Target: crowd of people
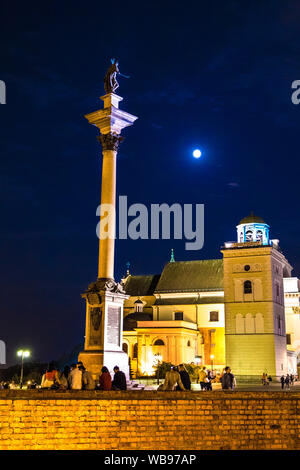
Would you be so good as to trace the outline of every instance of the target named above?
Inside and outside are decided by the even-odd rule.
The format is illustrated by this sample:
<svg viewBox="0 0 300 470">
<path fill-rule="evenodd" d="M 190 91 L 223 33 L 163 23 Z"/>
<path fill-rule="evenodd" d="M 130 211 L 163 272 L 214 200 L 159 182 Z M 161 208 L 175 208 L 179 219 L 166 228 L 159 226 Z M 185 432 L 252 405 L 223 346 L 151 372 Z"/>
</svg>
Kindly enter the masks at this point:
<svg viewBox="0 0 300 470">
<path fill-rule="evenodd" d="M 78 362 L 77 364 L 72 364 L 71 367 L 66 366 L 62 372 L 59 372 L 55 364 L 51 363 L 42 378 L 41 387 L 45 389 L 68 390 L 66 389 L 75 390 L 103 390 L 107 391 L 112 390 L 127 390 L 127 383 L 125 374 L 120 370 L 118 366 L 114 366 L 114 377 L 112 378 L 107 367 L 102 367 L 101 374 L 98 381 L 95 381 L 90 371 L 85 368 L 82 362 Z"/>
<path fill-rule="evenodd" d="M 294 382 L 298 379 L 292 374 L 287 374 L 286 376 L 282 375 L 280 379 L 282 389 L 287 388 L 285 389 L 290 389 L 290 387 L 294 385 Z"/>
<path fill-rule="evenodd" d="M 234 376 L 231 371 L 230 367 L 226 366 L 221 375 L 219 374 L 214 375 L 214 373 L 204 367 L 200 370 L 198 379 L 200 384 L 201 390 L 206 391 L 212 391 L 212 382 L 221 383 L 222 389 L 225 390 L 233 390 L 236 385 L 236 381 Z M 176 390 L 191 390 L 191 381 L 188 373 L 184 365 L 182 363 L 177 367 L 172 367 L 170 371 L 166 373 L 164 383 L 159 386 L 157 390 L 169 390 L 167 391 Z"/>
<path fill-rule="evenodd" d="M 117 365 L 113 368 L 114 374 L 113 379 L 107 367 L 102 367 L 101 374 L 95 381 L 90 371 L 85 368 L 82 362 L 75 363 L 70 366 L 65 366 L 63 370 L 59 371 L 56 363 L 52 362 L 42 377 L 41 388 L 45 389 L 62 390 L 102 390 L 106 391 L 115 390 L 127 390 L 127 382 L 125 373 L 121 371 Z M 236 386 L 236 380 L 229 366 L 223 369 L 222 373 L 209 370 L 205 367 L 201 367 L 199 371 L 197 381 L 200 385 L 202 391 L 213 391 L 213 384 L 220 384 L 223 390 L 233 390 Z M 191 379 L 187 370 L 183 363 L 178 366 L 172 366 L 170 371 L 166 372 L 165 378 L 163 383 L 159 385 L 158 390 L 169 391 L 186 391 L 191 390 Z M 286 376 L 282 375 L 280 379 L 282 389 L 290 389 L 299 378 L 292 374 L 287 374 Z M 272 382 L 272 377 L 266 373 L 263 373 L 261 379 L 262 385 L 267 386 Z M 8 382 L 0 382 L 0 389 L 17 388 Z M 34 380 L 27 382 L 27 389 L 40 388 Z"/>
<path fill-rule="evenodd" d="M 198 379 L 200 384 L 201 390 L 212 391 L 212 383 L 220 383 L 223 390 L 233 390 L 236 385 L 236 380 L 229 366 L 227 366 L 223 369 L 222 374 L 218 373 L 214 373 L 214 372 L 209 370 L 204 367 L 200 370 Z"/>
<path fill-rule="evenodd" d="M 84 366 L 82 362 L 77 363 L 70 366 L 65 366 L 64 370 L 60 372 L 53 362 L 51 363 L 42 378 L 41 387 L 45 389 L 76 390 L 127 390 L 127 383 L 125 374 L 120 370 L 118 366 L 114 366 L 114 377 L 112 378 L 107 367 L 103 366 L 98 381 L 95 381 L 91 373 Z M 158 390 L 171 391 L 177 390 L 186 391 L 191 390 L 191 379 L 183 363 L 178 366 L 173 366 L 170 371 L 166 372 L 165 380 L 158 388 Z M 212 390 L 212 382 L 221 382 L 223 389 L 228 389 L 233 390 L 236 383 L 233 375 L 229 367 L 225 368 L 222 375 L 217 376 L 204 367 L 200 370 L 199 379 L 201 390 Z"/>
</svg>

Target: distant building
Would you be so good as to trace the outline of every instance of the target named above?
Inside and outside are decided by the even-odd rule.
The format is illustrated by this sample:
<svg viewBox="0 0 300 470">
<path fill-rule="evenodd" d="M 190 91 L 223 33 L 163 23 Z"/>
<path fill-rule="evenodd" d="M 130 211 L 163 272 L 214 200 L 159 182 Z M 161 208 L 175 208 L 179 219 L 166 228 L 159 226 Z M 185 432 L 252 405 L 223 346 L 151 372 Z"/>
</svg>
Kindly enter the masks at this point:
<svg viewBox="0 0 300 470">
<path fill-rule="evenodd" d="M 124 303 L 124 320 L 123 349 L 129 356 L 133 375 L 152 375 L 157 361 L 161 360 L 175 364 L 196 362 L 214 369 L 221 369 L 226 365 L 230 365 L 237 376 L 257 377 L 266 372 L 274 377 L 290 372 L 297 373 L 297 357 L 300 352 L 300 321 L 299 282 L 297 278 L 291 277 L 292 267 L 279 249 L 279 240 L 269 240 L 269 226 L 262 219 L 252 214 L 240 221 L 237 227 L 237 242 L 226 242 L 222 248 L 223 259 L 174 262 L 174 252 L 170 262 L 166 264 L 161 274 L 140 276 L 133 276 L 128 272 L 123 281 L 126 292 L 130 297 Z"/>
</svg>

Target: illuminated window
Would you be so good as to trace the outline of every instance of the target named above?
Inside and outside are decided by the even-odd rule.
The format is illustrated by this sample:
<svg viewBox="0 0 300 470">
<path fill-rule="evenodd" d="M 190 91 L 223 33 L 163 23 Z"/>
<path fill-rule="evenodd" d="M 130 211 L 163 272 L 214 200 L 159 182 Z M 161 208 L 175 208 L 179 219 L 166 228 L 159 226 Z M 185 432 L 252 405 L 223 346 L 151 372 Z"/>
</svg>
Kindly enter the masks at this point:
<svg viewBox="0 0 300 470">
<path fill-rule="evenodd" d="M 252 292 L 252 282 L 248 280 L 244 282 L 244 294 L 251 294 Z"/>
<path fill-rule="evenodd" d="M 154 342 L 154 346 L 163 346 L 165 345 L 163 340 L 159 339 L 158 339 Z"/>
<path fill-rule="evenodd" d="M 209 312 L 209 321 L 219 321 L 219 312 L 217 311 L 213 311 Z"/>
<path fill-rule="evenodd" d="M 183 321 L 183 312 L 175 312 L 174 316 L 174 320 Z"/>
<path fill-rule="evenodd" d="M 139 299 L 134 302 L 135 312 L 143 312 L 143 306 L 144 308 L 143 302 Z"/>
</svg>

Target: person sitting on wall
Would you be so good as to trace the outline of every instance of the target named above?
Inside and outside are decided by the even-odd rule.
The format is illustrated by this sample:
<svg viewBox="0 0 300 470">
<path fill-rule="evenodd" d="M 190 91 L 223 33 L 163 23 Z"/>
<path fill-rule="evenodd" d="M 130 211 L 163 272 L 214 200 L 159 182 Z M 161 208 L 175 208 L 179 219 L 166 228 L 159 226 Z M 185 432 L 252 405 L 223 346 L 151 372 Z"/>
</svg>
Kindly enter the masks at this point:
<svg viewBox="0 0 300 470">
<path fill-rule="evenodd" d="M 71 367 L 71 371 L 69 375 L 69 381 L 70 389 L 77 390 L 81 390 L 82 388 L 82 371 L 78 369 L 76 364 L 72 364 Z"/>
<path fill-rule="evenodd" d="M 115 390 L 127 390 L 127 386 L 126 377 L 124 373 L 125 372 L 120 371 L 119 367 L 117 366 L 115 366 L 113 370 L 114 370 L 114 378 L 112 382 L 112 389 Z"/>
<path fill-rule="evenodd" d="M 91 373 L 88 371 L 86 369 L 83 365 L 82 363 L 78 367 L 80 371 L 81 369 L 82 375 L 82 381 L 83 389 L 88 390 L 94 390 L 95 388 L 95 382 L 93 378 Z"/>
<path fill-rule="evenodd" d="M 166 372 L 165 380 L 163 384 L 159 387 L 159 390 L 172 391 L 176 390 L 176 387 L 179 386 L 179 389 L 184 391 L 185 389 L 180 376 L 179 372 L 178 372 L 176 367 L 172 367 L 170 371 Z"/>
<path fill-rule="evenodd" d="M 183 385 L 186 390 L 191 390 L 191 382 L 190 377 L 183 363 L 178 366 L 178 368 L 181 380 Z M 181 390 L 179 386 L 180 385 L 177 385 L 176 390 Z"/>
<path fill-rule="evenodd" d="M 111 376 L 107 367 L 105 366 L 103 366 L 101 371 L 102 373 L 99 380 L 99 388 L 97 389 L 107 391 L 111 390 L 112 386 L 112 381 Z"/>
<path fill-rule="evenodd" d="M 68 389 L 69 385 L 68 379 L 70 371 L 70 368 L 67 364 L 64 368 L 64 370 L 60 373 L 59 377 L 60 385 L 60 389 L 64 389 L 64 390 Z"/>
<path fill-rule="evenodd" d="M 43 376 L 42 378 L 41 387 L 44 388 L 58 388 L 60 383 L 59 379 L 58 372 L 55 362 L 51 362 L 47 370 Z"/>
</svg>

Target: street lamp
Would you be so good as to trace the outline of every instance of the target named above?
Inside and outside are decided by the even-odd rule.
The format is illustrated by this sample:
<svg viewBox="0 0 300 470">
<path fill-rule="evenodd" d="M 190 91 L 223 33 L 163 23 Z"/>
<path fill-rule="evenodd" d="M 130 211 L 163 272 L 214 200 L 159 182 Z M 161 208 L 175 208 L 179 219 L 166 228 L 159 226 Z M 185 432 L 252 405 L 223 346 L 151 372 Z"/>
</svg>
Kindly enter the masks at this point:
<svg viewBox="0 0 300 470">
<path fill-rule="evenodd" d="M 158 353 L 157 352 L 154 356 L 156 360 L 157 372 L 157 383 L 159 386 L 159 365 L 162 359 L 162 355 Z"/>
<path fill-rule="evenodd" d="M 30 351 L 26 350 L 20 350 L 17 352 L 17 356 L 20 357 L 21 357 L 21 366 L 20 383 L 20 387 L 22 390 L 23 382 L 23 364 L 24 358 L 26 358 L 30 356 Z"/>
</svg>

